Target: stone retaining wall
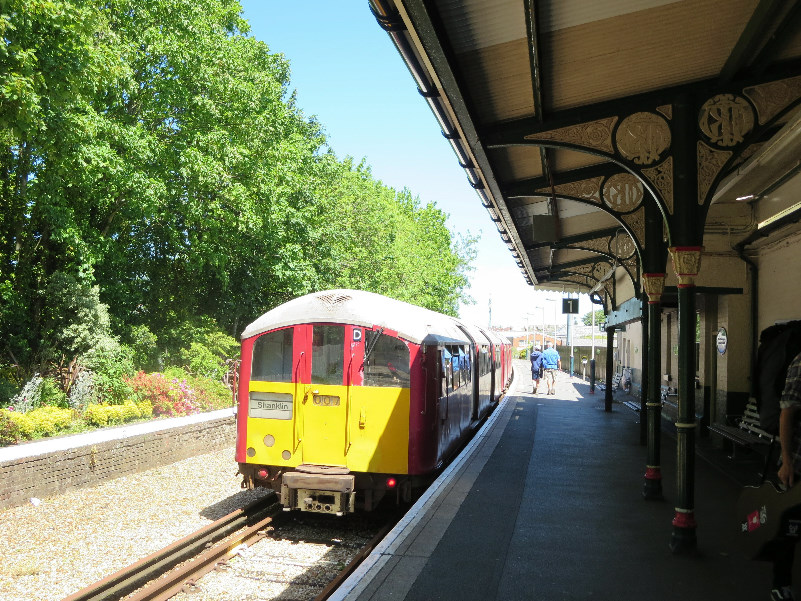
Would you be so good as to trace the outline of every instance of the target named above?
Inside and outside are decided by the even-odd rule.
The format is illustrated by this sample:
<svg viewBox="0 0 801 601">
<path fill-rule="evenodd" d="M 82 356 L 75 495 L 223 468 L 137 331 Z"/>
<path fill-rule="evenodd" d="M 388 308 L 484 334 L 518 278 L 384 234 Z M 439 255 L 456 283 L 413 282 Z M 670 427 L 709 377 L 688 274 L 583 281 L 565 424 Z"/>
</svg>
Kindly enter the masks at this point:
<svg viewBox="0 0 801 601">
<path fill-rule="evenodd" d="M 36 446 L 44 443 L 31 443 L 21 446 L 16 454 L 21 456 L 5 460 L 0 454 L 0 509 L 21 505 L 33 498 L 42 498 L 56 495 L 78 488 L 94 485 L 110 479 L 168 464 L 197 455 L 235 446 L 235 417 L 230 410 L 207 414 L 208 418 L 186 423 L 185 417 L 162 421 L 153 428 L 140 428 L 141 432 L 131 430 L 135 427 L 113 429 L 95 437 L 80 435 L 77 447 L 70 444 L 71 437 L 65 437 L 61 448 L 40 453 Z M 233 451 L 231 461 L 234 468 Z"/>
</svg>

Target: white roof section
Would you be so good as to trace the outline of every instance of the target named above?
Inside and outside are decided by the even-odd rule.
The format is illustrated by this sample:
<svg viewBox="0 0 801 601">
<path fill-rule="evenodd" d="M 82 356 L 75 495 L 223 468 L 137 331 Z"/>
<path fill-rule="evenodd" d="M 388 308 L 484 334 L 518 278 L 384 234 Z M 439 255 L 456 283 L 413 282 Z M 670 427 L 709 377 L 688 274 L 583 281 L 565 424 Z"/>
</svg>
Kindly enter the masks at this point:
<svg viewBox="0 0 801 601">
<path fill-rule="evenodd" d="M 292 300 L 277 307 L 266 313 L 247 326 L 242 334 L 243 340 L 271 330 L 294 325 L 313 323 L 331 323 L 356 325 L 364 327 L 381 327 L 398 332 L 398 336 L 414 344 L 433 343 L 464 344 L 471 342 L 457 325 L 457 321 L 446 315 L 370 292 L 344 289 L 338 289 L 309 294 Z"/>
</svg>

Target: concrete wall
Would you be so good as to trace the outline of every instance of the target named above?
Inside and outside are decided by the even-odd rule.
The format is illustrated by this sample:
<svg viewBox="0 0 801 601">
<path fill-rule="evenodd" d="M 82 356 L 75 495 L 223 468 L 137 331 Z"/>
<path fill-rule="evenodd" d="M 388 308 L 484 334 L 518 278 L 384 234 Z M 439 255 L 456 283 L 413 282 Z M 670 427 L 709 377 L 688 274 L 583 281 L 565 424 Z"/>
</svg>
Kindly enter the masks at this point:
<svg viewBox="0 0 801 601">
<path fill-rule="evenodd" d="M 74 489 L 94 485 L 104 481 L 168 464 L 197 455 L 234 446 L 236 433 L 234 412 L 230 409 L 190 417 L 161 420 L 85 434 L 51 439 L 0 449 L 0 509 L 21 505 L 34 497 L 41 498 L 57 495 Z M 232 470 L 235 465 L 232 451 Z"/>
</svg>

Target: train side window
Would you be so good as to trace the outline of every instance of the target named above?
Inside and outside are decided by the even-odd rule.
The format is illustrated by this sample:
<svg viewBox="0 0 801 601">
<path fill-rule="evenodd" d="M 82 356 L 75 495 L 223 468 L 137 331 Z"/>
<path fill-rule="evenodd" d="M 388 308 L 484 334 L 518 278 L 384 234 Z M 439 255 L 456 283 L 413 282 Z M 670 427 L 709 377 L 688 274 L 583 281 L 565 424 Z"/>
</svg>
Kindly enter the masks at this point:
<svg viewBox="0 0 801 601">
<path fill-rule="evenodd" d="M 459 352 L 457 347 L 452 347 L 449 349 L 451 353 L 452 380 L 451 389 L 454 390 L 458 389 L 460 385 L 460 369 L 461 369 Z"/>
<path fill-rule="evenodd" d="M 459 347 L 460 359 L 460 364 L 463 368 L 462 382 L 466 384 L 471 381 L 471 375 L 472 371 L 470 363 L 470 352 L 469 347 Z"/>
<path fill-rule="evenodd" d="M 292 382 L 293 336 L 293 328 L 287 328 L 262 335 L 254 342 L 251 372 L 251 381 Z"/>
<path fill-rule="evenodd" d="M 343 385 L 344 363 L 344 326 L 314 326 L 313 330 L 312 353 L 312 363 L 311 384 Z"/>
<path fill-rule="evenodd" d="M 410 355 L 408 347 L 405 342 L 392 336 L 369 330 L 366 334 L 366 348 L 371 350 L 369 357 L 364 367 L 364 386 L 371 386 L 405 388 L 410 388 Z"/>
<path fill-rule="evenodd" d="M 447 348 L 443 347 L 440 357 L 441 365 L 441 370 L 440 374 L 441 378 L 441 396 L 445 397 L 452 381 L 452 373 L 451 354 Z"/>
</svg>

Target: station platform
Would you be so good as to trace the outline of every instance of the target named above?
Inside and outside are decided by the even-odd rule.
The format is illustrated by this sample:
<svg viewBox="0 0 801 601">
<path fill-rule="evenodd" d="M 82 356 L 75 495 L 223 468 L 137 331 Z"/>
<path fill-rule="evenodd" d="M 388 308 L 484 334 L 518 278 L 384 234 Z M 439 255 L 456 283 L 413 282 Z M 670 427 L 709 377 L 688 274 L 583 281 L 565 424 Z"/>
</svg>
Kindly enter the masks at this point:
<svg viewBox="0 0 801 601">
<path fill-rule="evenodd" d="M 647 449 L 640 445 L 639 414 L 616 401 L 611 412 L 604 412 L 604 392 L 589 393 L 589 384 L 560 373 L 556 395 L 533 394 L 525 361 L 516 362 L 517 375 L 508 395 L 461 456 L 439 478 L 383 542 L 331 598 L 342 601 L 405 601 L 570 600 L 574 599 L 674 601 L 678 599 L 735 601 L 769 599 L 771 564 L 748 560 L 733 543 L 738 527 L 734 509 L 742 484 L 724 467 L 700 455 L 696 464 L 695 515 L 697 522 L 698 552 L 692 555 L 674 555 L 669 548 L 674 513 L 676 449 L 674 437 L 663 435 L 662 461 L 664 501 L 646 501 L 641 496 Z"/>
</svg>

